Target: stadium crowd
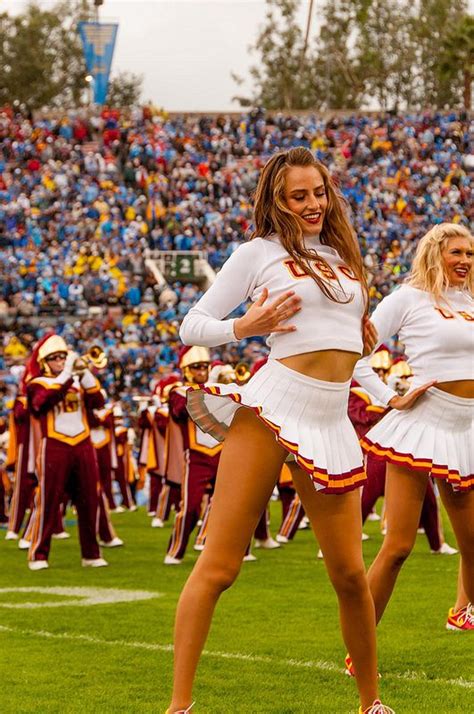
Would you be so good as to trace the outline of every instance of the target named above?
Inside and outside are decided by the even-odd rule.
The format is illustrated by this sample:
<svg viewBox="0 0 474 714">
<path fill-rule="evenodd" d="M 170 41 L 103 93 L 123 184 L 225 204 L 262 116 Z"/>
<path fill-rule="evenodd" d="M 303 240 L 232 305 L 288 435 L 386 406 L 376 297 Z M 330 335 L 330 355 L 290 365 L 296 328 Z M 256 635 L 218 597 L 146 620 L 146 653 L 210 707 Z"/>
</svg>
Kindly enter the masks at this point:
<svg viewBox="0 0 474 714">
<path fill-rule="evenodd" d="M 330 169 L 350 205 L 370 279 L 371 299 L 375 303 L 391 290 L 409 268 L 417 238 L 431 225 L 444 221 L 464 223 L 472 219 L 469 180 L 469 119 L 456 112 L 397 116 L 389 115 L 332 117 L 271 115 L 260 110 L 238 116 L 170 116 L 147 106 L 125 115 L 109 108 L 91 115 L 74 111 L 57 117 L 39 116 L 33 119 L 6 109 L 0 110 L 0 323 L 2 346 L 0 371 L 4 376 L 4 393 L 15 379 L 8 370 L 25 359 L 33 343 L 53 327 L 81 354 L 94 342 L 102 345 L 109 357 L 108 373 L 102 378 L 108 391 L 128 398 L 149 390 L 149 376 L 168 374 L 177 362 L 179 323 L 202 292 L 198 285 L 175 282 L 158 288 L 144 261 L 158 250 L 205 250 L 210 266 L 217 271 L 250 229 L 251 194 L 261 165 L 277 149 L 300 145 L 309 146 Z M 225 361 L 253 360 L 266 350 L 261 340 L 226 349 Z"/>
</svg>

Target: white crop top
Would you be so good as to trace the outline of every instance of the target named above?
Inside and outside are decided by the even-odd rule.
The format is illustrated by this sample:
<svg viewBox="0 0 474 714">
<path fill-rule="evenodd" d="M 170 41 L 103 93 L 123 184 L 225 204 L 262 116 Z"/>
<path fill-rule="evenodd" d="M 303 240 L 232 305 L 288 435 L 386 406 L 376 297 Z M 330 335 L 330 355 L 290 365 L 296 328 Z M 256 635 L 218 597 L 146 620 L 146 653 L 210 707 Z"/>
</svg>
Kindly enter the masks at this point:
<svg viewBox="0 0 474 714">
<path fill-rule="evenodd" d="M 306 246 L 315 249 L 331 267 L 329 271 L 322 263 L 318 272 L 330 282 L 342 299 L 353 298 L 350 303 L 337 303 L 327 298 L 312 278 L 301 271 L 282 246 L 277 235 L 267 239 L 256 238 L 239 246 L 222 267 L 211 287 L 185 317 L 180 330 L 181 340 L 186 344 L 212 347 L 236 340 L 234 332 L 234 319 L 223 319 L 249 297 L 255 303 L 264 288 L 269 289 L 268 303 L 272 302 L 287 291 L 293 290 L 302 300 L 301 310 L 287 322 L 297 327 L 295 331 L 287 333 L 271 333 L 267 339 L 271 358 L 280 358 L 313 351 L 333 349 L 362 353 L 362 335 L 361 322 L 364 310 L 364 298 L 360 284 L 335 250 L 322 244 L 315 238 L 306 239 Z M 318 270 L 317 258 L 312 264 Z M 341 292 L 337 279 L 345 293 Z"/>
<path fill-rule="evenodd" d="M 432 294 L 408 285 L 403 285 L 381 301 L 370 318 L 378 331 L 379 345 L 396 334 L 404 344 L 406 357 L 414 376 L 412 384 L 413 388 L 435 379 L 439 382 L 474 379 L 474 301 L 468 293 L 455 288 L 448 289 L 444 294 L 444 300 L 437 305 Z M 370 367 L 369 361 L 370 357 L 365 357 L 357 363 L 353 376 L 363 387 L 383 403 L 387 404 L 396 393 L 384 384 Z"/>
</svg>

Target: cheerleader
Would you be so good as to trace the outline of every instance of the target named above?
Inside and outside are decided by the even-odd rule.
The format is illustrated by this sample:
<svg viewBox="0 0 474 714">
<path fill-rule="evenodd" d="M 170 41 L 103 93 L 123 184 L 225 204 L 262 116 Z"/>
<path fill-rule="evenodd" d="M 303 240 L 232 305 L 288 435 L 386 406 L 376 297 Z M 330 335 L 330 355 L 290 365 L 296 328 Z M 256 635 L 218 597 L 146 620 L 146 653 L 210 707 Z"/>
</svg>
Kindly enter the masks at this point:
<svg viewBox="0 0 474 714">
<path fill-rule="evenodd" d="M 359 488 L 365 480 L 361 448 L 347 414 L 350 379 L 359 355 L 373 348 L 374 333 L 365 317 L 367 294 L 357 239 L 349 223 L 343 200 L 333 185 L 328 172 L 306 148 L 298 147 L 274 155 L 263 168 L 255 194 L 255 230 L 250 240 L 239 247 L 223 267 L 210 289 L 184 319 L 180 334 L 184 343 L 211 347 L 257 335 L 269 335 L 270 360 L 243 386 L 229 384 L 196 386 L 188 391 L 188 411 L 201 429 L 224 442 L 208 526 L 206 545 L 181 594 L 176 617 L 174 688 L 169 714 L 190 710 L 194 675 L 219 596 L 236 579 L 249 541 L 273 491 L 285 460 L 290 456 L 293 481 L 323 551 L 329 576 L 338 596 L 343 637 L 355 662 L 362 713 L 391 714 L 378 700 L 374 610 L 362 557 Z M 242 318 L 223 319 L 248 298 L 254 303 Z M 363 332 L 368 345 L 364 351 Z"/>
<path fill-rule="evenodd" d="M 474 454 L 473 448 L 474 384 L 473 336 L 474 328 L 473 293 L 473 237 L 464 226 L 444 223 L 433 228 L 419 241 L 410 276 L 403 285 L 380 303 L 371 317 L 382 341 L 397 333 L 404 346 L 414 376 L 411 390 L 404 396 L 398 396 L 373 373 L 366 358 L 357 365 L 354 376 L 378 400 L 394 408 L 361 439 L 364 450 L 387 461 L 385 496 L 387 533 L 381 549 L 369 571 L 369 580 L 378 622 L 381 618 L 393 591 L 398 574 L 414 545 L 423 502 L 430 475 L 437 479 L 440 494 L 454 530 L 462 557 L 462 568 L 455 607 L 450 611 L 447 628 L 465 630 L 474 628 L 474 619 L 471 608 L 474 597 Z"/>
</svg>

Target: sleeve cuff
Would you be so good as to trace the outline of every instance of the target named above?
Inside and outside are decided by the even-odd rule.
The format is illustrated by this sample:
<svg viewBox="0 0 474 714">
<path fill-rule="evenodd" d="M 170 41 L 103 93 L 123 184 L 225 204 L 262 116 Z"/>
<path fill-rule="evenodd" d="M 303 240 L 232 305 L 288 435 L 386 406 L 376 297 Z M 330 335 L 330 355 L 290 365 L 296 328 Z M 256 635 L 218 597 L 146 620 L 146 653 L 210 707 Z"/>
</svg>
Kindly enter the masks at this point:
<svg viewBox="0 0 474 714">
<path fill-rule="evenodd" d="M 95 389 L 100 389 L 97 381 L 90 371 L 86 370 L 83 375 L 81 381 L 81 385 L 88 391 Z"/>
</svg>

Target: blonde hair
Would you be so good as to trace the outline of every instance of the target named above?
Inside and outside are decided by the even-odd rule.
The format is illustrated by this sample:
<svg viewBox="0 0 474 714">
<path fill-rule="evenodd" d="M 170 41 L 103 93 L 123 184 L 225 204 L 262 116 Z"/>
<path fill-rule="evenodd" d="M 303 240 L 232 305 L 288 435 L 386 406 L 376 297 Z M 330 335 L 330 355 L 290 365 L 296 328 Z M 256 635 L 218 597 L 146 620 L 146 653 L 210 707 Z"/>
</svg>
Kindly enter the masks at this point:
<svg viewBox="0 0 474 714">
<path fill-rule="evenodd" d="M 353 299 L 344 294 L 340 283 L 337 291 L 313 269 L 311 262 L 316 258 L 326 265 L 326 261 L 313 249 L 305 248 L 302 227 L 297 215 L 288 208 L 285 199 L 285 179 L 288 168 L 312 166 L 318 170 L 322 177 L 328 201 L 328 205 L 320 238 L 321 243 L 333 247 L 347 264 L 360 282 L 367 302 L 368 290 L 360 251 L 356 235 L 349 221 L 346 201 L 334 185 L 326 167 L 314 158 L 310 150 L 304 147 L 296 147 L 275 154 L 268 160 L 261 172 L 254 196 L 254 229 L 249 239 L 260 237 L 265 238 L 277 233 L 282 245 L 298 266 L 315 281 L 326 296 L 334 302 L 347 303 Z M 340 298 L 342 292 L 346 297 Z"/>
<path fill-rule="evenodd" d="M 443 297 L 443 293 L 450 286 L 442 254 L 450 238 L 467 238 L 474 245 L 474 238 L 468 229 L 462 225 L 451 223 L 441 223 L 430 229 L 419 241 L 413 261 L 411 270 L 406 282 L 413 287 L 432 293 L 438 303 Z M 474 291 L 474 273 L 472 269 L 468 274 L 464 288 L 472 295 Z"/>
</svg>

